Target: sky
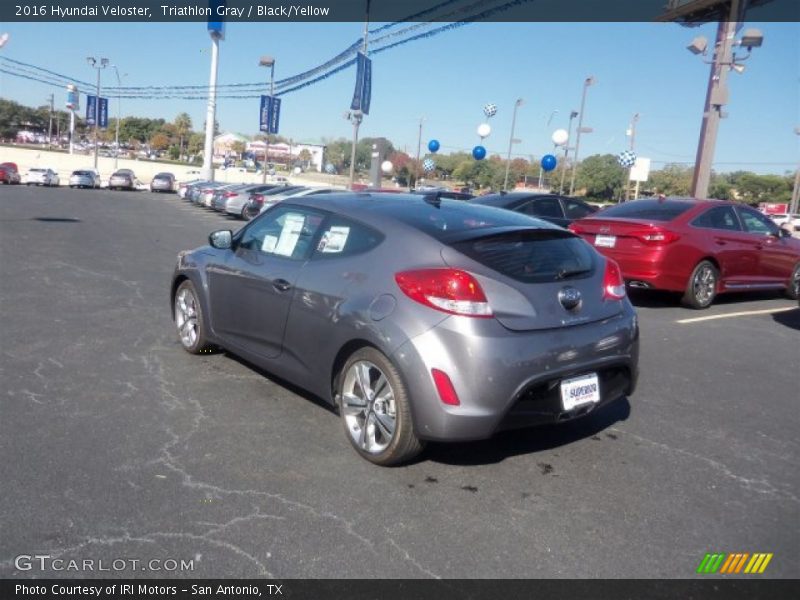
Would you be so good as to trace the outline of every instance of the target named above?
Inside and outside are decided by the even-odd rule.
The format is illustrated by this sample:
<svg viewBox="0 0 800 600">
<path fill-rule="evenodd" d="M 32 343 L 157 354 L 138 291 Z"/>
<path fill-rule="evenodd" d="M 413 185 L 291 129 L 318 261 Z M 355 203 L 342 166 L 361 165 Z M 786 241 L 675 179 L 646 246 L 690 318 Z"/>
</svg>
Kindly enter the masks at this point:
<svg viewBox="0 0 800 600">
<path fill-rule="evenodd" d="M 490 102 L 498 105 L 497 115 L 488 121 L 493 133 L 483 142 L 490 154 L 507 155 L 515 99 L 525 99 L 518 111 L 512 156 L 537 157 L 552 150 L 551 133 L 567 126 L 570 110 L 579 110 L 584 78 L 592 74 L 597 83 L 588 89 L 583 125 L 594 131 L 581 137 L 580 157 L 601 153 L 617 154 L 629 146 L 626 130 L 633 114 L 637 112 L 636 155 L 652 158 L 654 169 L 670 162 L 694 163 L 710 67 L 684 48 L 698 34 L 714 40 L 716 23 L 690 28 L 671 23 L 473 23 L 373 55 L 373 84 L 371 110 L 361 126 L 360 137 L 386 136 L 399 149 L 416 154 L 420 117 L 424 117 L 422 140 L 439 139 L 443 152 L 468 151 L 480 141 L 475 128 L 486 120 L 481 107 Z M 191 23 L 7 23 L 0 28 L 11 35 L 0 56 L 31 63 L 85 81 L 94 81 L 95 73 L 86 63 L 86 56 L 108 57 L 124 76 L 123 85 L 208 85 L 211 43 L 203 22 Z M 783 173 L 795 169 L 800 155 L 800 137 L 793 131 L 800 123 L 800 23 L 745 23 L 762 30 L 765 40 L 747 62 L 744 74 L 729 73 L 730 101 L 720 129 L 713 167 L 718 171 L 750 170 L 762 173 Z M 257 65 L 260 55 L 274 55 L 277 80 L 322 64 L 358 39 L 364 26 L 357 23 L 229 23 L 220 46 L 219 84 L 267 80 L 268 70 Z M 280 134 L 299 142 L 320 142 L 325 138 L 352 137 L 352 127 L 343 115 L 351 103 L 356 67 L 351 67 L 317 84 L 283 97 Z M 180 111 L 188 112 L 198 130 L 205 120 L 205 100 L 121 100 L 122 114 L 173 120 Z M 258 132 L 259 99 L 219 100 L 216 116 L 222 130 L 252 135 Z M 29 105 L 43 105 L 52 91 L 63 108 L 65 90 L 0 73 L 0 96 Z M 103 85 L 116 85 L 115 73 L 110 68 L 102 73 Z M 109 116 L 116 116 L 117 106 L 112 96 Z"/>
</svg>

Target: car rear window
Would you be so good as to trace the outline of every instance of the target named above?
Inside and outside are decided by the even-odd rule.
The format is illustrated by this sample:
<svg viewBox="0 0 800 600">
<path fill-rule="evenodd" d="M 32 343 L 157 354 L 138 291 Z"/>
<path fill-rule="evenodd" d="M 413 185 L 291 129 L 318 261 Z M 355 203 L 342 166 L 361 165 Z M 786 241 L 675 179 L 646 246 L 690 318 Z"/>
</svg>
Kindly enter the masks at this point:
<svg viewBox="0 0 800 600">
<path fill-rule="evenodd" d="M 491 194 L 489 195 L 476 197 L 471 200 L 472 203 L 482 205 L 498 207 L 504 207 L 512 203 L 516 200 L 520 200 L 521 197 L 511 196 L 507 194 Z"/>
<path fill-rule="evenodd" d="M 464 232 L 495 227 L 534 227 L 538 224 L 543 227 L 550 227 L 543 222 L 522 214 L 501 209 L 471 204 L 456 200 L 427 201 L 404 207 L 397 205 L 390 209 L 392 217 L 442 241 Z"/>
<path fill-rule="evenodd" d="M 627 202 L 613 206 L 595 214 L 602 218 L 608 217 L 619 218 L 642 219 L 661 221 L 670 221 L 676 218 L 693 207 L 693 203 L 686 201 L 663 199 L 646 199 Z"/>
<path fill-rule="evenodd" d="M 550 282 L 588 276 L 593 272 L 594 262 L 592 250 L 584 241 L 562 230 L 525 230 L 516 232 L 493 235 L 454 244 L 455 249 L 476 261 L 502 274 L 524 283 L 535 283 Z"/>
</svg>

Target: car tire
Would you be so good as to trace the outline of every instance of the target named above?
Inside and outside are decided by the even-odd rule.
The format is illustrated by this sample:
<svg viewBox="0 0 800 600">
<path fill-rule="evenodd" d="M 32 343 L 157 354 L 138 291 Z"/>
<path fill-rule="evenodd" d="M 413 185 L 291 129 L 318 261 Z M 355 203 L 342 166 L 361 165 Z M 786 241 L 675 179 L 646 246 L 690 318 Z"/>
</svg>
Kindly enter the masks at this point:
<svg viewBox="0 0 800 600">
<path fill-rule="evenodd" d="M 247 209 L 247 205 L 245 205 L 242 209 L 241 214 L 240 216 L 242 220 L 246 221 L 250 221 L 252 218 Z"/>
<path fill-rule="evenodd" d="M 421 452 L 424 446 L 414 433 L 409 399 L 406 388 L 397 370 L 388 358 L 375 348 L 365 347 L 352 354 L 345 363 L 336 380 L 335 396 L 346 437 L 358 454 L 371 463 L 382 466 L 395 466 L 409 461 Z M 367 390 L 361 388 L 362 379 Z M 373 386 L 381 386 L 376 391 Z M 382 392 L 375 396 L 374 391 Z"/>
<path fill-rule="evenodd" d="M 719 282 L 719 273 L 716 267 L 709 260 L 702 260 L 695 268 L 690 276 L 682 302 L 686 306 L 695 309 L 700 310 L 708 308 L 713 302 L 717 294 L 717 290 Z"/>
<path fill-rule="evenodd" d="M 795 267 L 793 271 L 786 289 L 786 293 L 789 298 L 795 300 L 800 299 L 800 262 Z"/>
<path fill-rule="evenodd" d="M 174 319 L 182 347 L 191 354 L 208 353 L 212 347 L 207 341 L 205 320 L 201 304 L 193 283 L 189 280 L 185 280 L 177 288 L 173 299 L 174 313 Z"/>
</svg>

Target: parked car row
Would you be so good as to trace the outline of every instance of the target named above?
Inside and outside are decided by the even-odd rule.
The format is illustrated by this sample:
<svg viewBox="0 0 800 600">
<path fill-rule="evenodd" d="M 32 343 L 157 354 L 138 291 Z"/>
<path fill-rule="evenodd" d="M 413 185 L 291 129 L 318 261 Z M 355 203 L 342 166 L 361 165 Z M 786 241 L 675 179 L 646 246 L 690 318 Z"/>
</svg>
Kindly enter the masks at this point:
<svg viewBox="0 0 800 600">
<path fill-rule="evenodd" d="M 257 184 L 215 182 L 204 180 L 196 180 L 180 184 L 178 191 L 179 196 L 191 203 L 236 217 L 247 221 L 253 218 L 268 208 L 285 199 L 309 195 L 327 194 L 337 190 L 326 188 L 312 188 L 297 185 Z"/>
</svg>

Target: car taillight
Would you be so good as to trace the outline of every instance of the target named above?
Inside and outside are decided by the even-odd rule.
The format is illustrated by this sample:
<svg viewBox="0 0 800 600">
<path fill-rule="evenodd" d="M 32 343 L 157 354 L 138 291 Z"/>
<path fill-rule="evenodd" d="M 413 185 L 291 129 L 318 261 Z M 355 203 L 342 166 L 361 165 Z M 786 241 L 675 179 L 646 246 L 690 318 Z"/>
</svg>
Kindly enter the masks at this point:
<svg viewBox="0 0 800 600">
<path fill-rule="evenodd" d="M 606 259 L 606 263 L 603 280 L 603 298 L 610 300 L 621 300 L 626 296 L 625 284 L 620 267 L 613 259 Z"/>
<path fill-rule="evenodd" d="M 575 222 L 568 224 L 568 230 L 572 231 L 574 233 L 578 234 L 585 233 L 586 231 L 584 227 Z"/>
<path fill-rule="evenodd" d="M 224 197 L 232 197 L 237 195 L 237 193 L 235 192 L 229 191 L 224 193 Z"/>
<path fill-rule="evenodd" d="M 649 245 L 665 245 L 673 242 L 679 239 L 679 235 L 670 231 L 662 230 L 645 230 L 630 233 L 630 235 Z"/>
<path fill-rule="evenodd" d="M 250 201 L 254 204 L 261 206 L 264 202 L 264 196 L 260 194 L 255 194 L 250 196 Z"/>
<path fill-rule="evenodd" d="M 445 268 L 406 271 L 395 274 L 395 280 L 399 287 L 408 297 L 424 305 L 446 313 L 458 315 L 482 318 L 487 318 L 493 315 L 491 308 L 480 285 L 472 275 L 461 270 Z"/>
<path fill-rule="evenodd" d="M 448 375 L 444 372 L 437 369 L 432 369 L 431 372 L 439 396 L 442 403 L 453 406 L 457 406 L 460 405 L 460 400 Z"/>
</svg>

